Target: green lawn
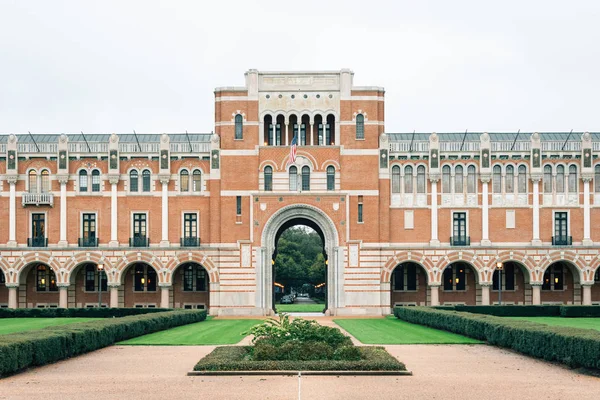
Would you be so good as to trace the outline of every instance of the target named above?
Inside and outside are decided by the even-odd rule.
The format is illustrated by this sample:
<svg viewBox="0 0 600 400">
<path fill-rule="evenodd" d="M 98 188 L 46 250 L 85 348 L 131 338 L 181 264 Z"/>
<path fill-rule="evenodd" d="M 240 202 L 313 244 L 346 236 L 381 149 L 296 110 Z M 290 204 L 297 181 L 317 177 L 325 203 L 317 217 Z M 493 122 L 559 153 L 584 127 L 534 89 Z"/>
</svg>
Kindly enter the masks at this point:
<svg viewBox="0 0 600 400">
<path fill-rule="evenodd" d="M 277 304 L 276 306 L 277 312 L 283 312 L 287 313 L 296 312 L 319 312 L 317 313 L 323 312 L 324 304 Z"/>
<path fill-rule="evenodd" d="M 214 345 L 235 344 L 239 342 L 244 338 L 242 334 L 253 326 L 262 322 L 261 320 L 243 319 L 224 319 L 222 320 L 209 318 L 205 321 L 178 327 L 138 337 L 118 343 L 128 345 Z"/>
<path fill-rule="evenodd" d="M 365 344 L 477 344 L 483 342 L 452 333 L 402 321 L 394 317 L 387 317 L 384 319 L 335 319 L 334 322 L 350 333 L 361 342 Z"/>
<path fill-rule="evenodd" d="M 5 334 L 28 331 L 41 329 L 52 326 L 56 326 L 77 323 L 92 321 L 101 318 L 4 318 L 0 320 L 0 335 Z"/>
<path fill-rule="evenodd" d="M 516 320 L 524 320 L 547 325 L 561 326 L 577 328 L 590 329 L 600 330 L 600 318 L 573 318 L 551 317 L 503 317 L 506 318 Z"/>
</svg>

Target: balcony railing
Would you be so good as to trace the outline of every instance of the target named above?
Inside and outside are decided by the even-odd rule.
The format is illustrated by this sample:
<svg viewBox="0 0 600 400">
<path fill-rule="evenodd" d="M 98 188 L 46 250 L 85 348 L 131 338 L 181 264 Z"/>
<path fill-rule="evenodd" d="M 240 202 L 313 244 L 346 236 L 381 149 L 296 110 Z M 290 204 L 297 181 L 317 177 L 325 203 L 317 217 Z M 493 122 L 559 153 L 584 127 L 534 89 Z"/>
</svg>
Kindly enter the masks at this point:
<svg viewBox="0 0 600 400">
<path fill-rule="evenodd" d="M 459 236 L 455 237 L 450 237 L 450 245 L 453 246 L 469 246 L 470 244 L 470 237 L 468 236 Z"/>
<path fill-rule="evenodd" d="M 32 193 L 26 192 L 22 194 L 22 206 L 33 205 L 37 206 L 44 205 L 48 205 L 52 207 L 54 203 L 54 197 L 53 193 Z"/>
<path fill-rule="evenodd" d="M 572 245 L 572 236 L 553 236 L 552 239 L 552 245 L 557 246 L 568 246 Z"/>
<path fill-rule="evenodd" d="M 183 237 L 180 239 L 180 243 L 181 247 L 198 247 L 200 243 L 200 242 L 199 238 L 195 237 Z"/>
<path fill-rule="evenodd" d="M 43 237 L 35 237 L 31 238 L 28 238 L 27 243 L 29 248 L 30 247 L 47 247 L 47 238 Z"/>
<path fill-rule="evenodd" d="M 84 238 L 86 237 L 82 238 L 79 238 L 78 243 L 79 247 L 98 247 L 98 238 L 94 237 L 90 237 Z"/>
<path fill-rule="evenodd" d="M 129 239 L 129 246 L 132 247 L 149 247 L 149 238 L 147 237 L 140 236 L 138 237 L 133 237 Z"/>
</svg>

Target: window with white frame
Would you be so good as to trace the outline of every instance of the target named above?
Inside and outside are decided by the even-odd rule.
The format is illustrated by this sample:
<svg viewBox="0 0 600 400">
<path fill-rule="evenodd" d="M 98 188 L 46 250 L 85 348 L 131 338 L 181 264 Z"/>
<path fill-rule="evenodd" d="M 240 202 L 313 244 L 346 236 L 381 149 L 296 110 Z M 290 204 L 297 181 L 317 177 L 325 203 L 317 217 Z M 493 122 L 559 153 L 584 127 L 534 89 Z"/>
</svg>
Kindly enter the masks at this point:
<svg viewBox="0 0 600 400">
<path fill-rule="evenodd" d="M 554 170 L 552 164 L 545 164 L 543 171 L 543 206 L 560 206 L 564 205 L 571 206 L 575 206 L 579 204 L 578 193 L 578 173 L 576 164 L 566 165 L 560 164 L 554 165 Z"/>
<path fill-rule="evenodd" d="M 415 206 L 422 207 L 426 206 L 427 201 L 426 196 L 426 185 L 425 168 L 422 164 L 417 166 L 411 165 L 407 165 L 401 166 L 397 164 L 392 166 L 391 171 L 391 189 L 392 195 L 391 206 L 398 206 L 411 207 Z"/>
<path fill-rule="evenodd" d="M 138 192 L 138 186 L 139 188 L 138 181 L 138 171 L 136 170 L 131 170 L 129 174 L 129 191 L 132 192 Z"/>
<path fill-rule="evenodd" d="M 80 170 L 79 173 L 79 191 L 82 192 L 87 192 L 88 190 L 88 174 L 86 170 Z"/>
<path fill-rule="evenodd" d="M 239 140 L 243 139 L 243 116 L 239 114 L 238 113 L 235 117 L 235 140 Z"/>
<path fill-rule="evenodd" d="M 271 166 L 266 166 L 264 169 L 264 191 L 272 191 L 273 189 L 273 170 Z"/>
<path fill-rule="evenodd" d="M 183 170 L 181 171 L 180 172 L 180 192 L 188 192 L 189 190 L 189 173 L 187 170 Z"/>
<path fill-rule="evenodd" d="M 297 167 L 295 166 L 291 166 L 289 170 L 289 190 L 292 191 L 297 191 L 298 187 L 297 179 L 298 181 Z"/>
<path fill-rule="evenodd" d="M 493 167 L 492 178 L 492 206 L 503 207 L 524 206 L 528 204 L 527 193 L 527 181 L 526 166 L 522 165 L 516 166 L 511 164 L 503 165 L 497 164 Z"/>
<path fill-rule="evenodd" d="M 401 175 L 400 172 L 400 166 L 396 165 L 395 164 L 392 168 L 392 193 L 401 193 L 400 186 Z"/>
<path fill-rule="evenodd" d="M 363 114 L 358 114 L 356 117 L 356 139 L 364 139 L 364 118 Z"/>
<path fill-rule="evenodd" d="M 202 191 L 202 173 L 199 169 L 195 169 L 192 174 L 192 191 L 196 193 L 198 193 Z"/>
<path fill-rule="evenodd" d="M 442 170 L 442 206 L 473 206 L 477 205 L 476 183 L 476 170 L 473 165 L 465 166 L 461 164 L 456 164 L 453 168 L 446 164 Z"/>
<path fill-rule="evenodd" d="M 38 173 L 39 172 L 33 169 L 28 172 L 28 189 L 29 193 L 50 193 L 50 174 L 49 170 L 45 169 Z"/>
<path fill-rule="evenodd" d="M 100 171 L 96 169 L 94 169 L 91 174 L 92 180 L 92 192 L 100 192 L 100 183 L 101 179 L 100 178 Z"/>
<path fill-rule="evenodd" d="M 335 167 L 331 166 L 328 166 L 326 170 L 327 184 L 327 191 L 331 191 L 335 190 Z"/>
<path fill-rule="evenodd" d="M 145 192 L 150 192 L 151 188 L 151 174 L 150 170 L 146 169 L 142 172 L 142 191 Z"/>
</svg>

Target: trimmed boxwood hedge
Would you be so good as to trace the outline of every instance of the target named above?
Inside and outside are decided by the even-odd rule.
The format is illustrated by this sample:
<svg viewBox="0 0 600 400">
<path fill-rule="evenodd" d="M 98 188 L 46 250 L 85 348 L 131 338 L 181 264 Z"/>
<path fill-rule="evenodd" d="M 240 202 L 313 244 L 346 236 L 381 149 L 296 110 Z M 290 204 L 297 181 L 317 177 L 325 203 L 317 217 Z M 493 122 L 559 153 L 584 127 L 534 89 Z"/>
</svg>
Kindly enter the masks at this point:
<svg viewBox="0 0 600 400">
<path fill-rule="evenodd" d="M 153 308 L 48 308 L 38 309 L 34 308 L 30 309 L 22 308 L 24 309 L 0 309 L 0 318 L 55 318 L 59 317 L 64 318 L 84 317 L 89 318 L 99 318 L 122 317 L 133 315 L 137 315 L 161 312 L 171 311 L 171 309 Z"/>
<path fill-rule="evenodd" d="M 363 359 L 358 361 L 324 360 L 310 360 L 298 361 L 284 360 L 274 361 L 270 360 L 256 361 L 249 359 L 253 346 L 227 346 L 225 347 L 218 347 L 196 364 L 194 368 L 195 371 L 406 371 L 405 365 L 392 356 L 382 347 L 357 347 L 361 353 Z"/>
<path fill-rule="evenodd" d="M 511 305 L 494 305 L 486 306 L 480 305 L 476 306 L 458 305 L 450 306 L 436 306 L 431 308 L 448 311 L 449 310 L 479 314 L 483 314 L 506 317 L 571 317 L 600 317 L 600 306 L 556 305 L 521 305 L 517 306 Z"/>
<path fill-rule="evenodd" d="M 584 306 L 573 305 L 569 306 L 560 306 L 560 317 L 600 317 L 600 306 Z"/>
<path fill-rule="evenodd" d="M 490 344 L 512 349 L 521 353 L 550 361 L 557 361 L 573 367 L 583 367 L 600 369 L 600 336 L 596 330 L 551 326 L 520 320 L 509 320 L 495 316 L 454 311 L 447 311 L 424 307 L 396 307 L 394 313 L 397 318 L 413 323 L 419 324 L 460 334 L 481 340 L 485 340 Z"/>
<path fill-rule="evenodd" d="M 44 329 L 4 335 L 0 335 L 0 377 L 17 372 L 28 367 L 44 365 L 105 347 L 124 340 L 154 332 L 205 320 L 207 311 L 179 310 L 173 311 L 117 318 L 109 318 L 102 320 L 44 328 Z"/>
</svg>

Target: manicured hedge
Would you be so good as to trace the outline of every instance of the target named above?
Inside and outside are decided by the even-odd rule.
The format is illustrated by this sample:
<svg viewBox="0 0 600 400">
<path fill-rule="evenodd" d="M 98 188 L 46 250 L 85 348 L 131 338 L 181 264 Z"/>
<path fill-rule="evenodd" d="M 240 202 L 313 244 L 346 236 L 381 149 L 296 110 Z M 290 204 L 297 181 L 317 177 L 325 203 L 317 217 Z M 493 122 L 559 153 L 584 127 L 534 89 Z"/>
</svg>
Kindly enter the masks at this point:
<svg viewBox="0 0 600 400">
<path fill-rule="evenodd" d="M 573 305 L 569 306 L 560 306 L 560 317 L 600 317 L 600 306 L 584 306 Z"/>
<path fill-rule="evenodd" d="M 37 317 L 42 318 L 71 317 L 103 318 L 120 317 L 170 311 L 170 309 L 152 308 L 51 308 L 35 309 L 37 308 L 27 309 L 0 309 L 0 318 L 33 318 Z"/>
<path fill-rule="evenodd" d="M 394 313 L 397 318 L 413 323 L 419 324 L 460 334 L 481 340 L 485 340 L 491 344 L 512 349 L 527 355 L 551 361 L 557 361 L 573 367 L 583 367 L 600 369 L 600 335 L 594 330 L 543 325 L 528 321 L 514 320 L 509 320 L 495 316 L 442 310 L 424 307 L 396 307 Z"/>
<path fill-rule="evenodd" d="M 453 307 L 455 311 L 499 316 L 530 317 L 543 317 L 560 316 L 560 310 L 561 306 L 557 305 L 498 305 L 482 306 L 484 305 L 477 306 L 457 305 Z"/>
<path fill-rule="evenodd" d="M 52 327 L 34 331 L 29 331 L 4 335 L 0 335 L 0 377 L 8 375 L 29 367 L 43 365 L 99 349 L 124 340 L 154 332 L 205 320 L 207 311 L 178 310 L 151 314 L 123 317 Z"/>
<path fill-rule="evenodd" d="M 362 355 L 363 359 L 358 361 L 318 360 L 292 361 L 288 360 L 270 361 L 254 361 L 248 359 L 251 352 L 252 346 L 228 346 L 224 347 L 218 347 L 198 362 L 194 368 L 195 371 L 312 371 L 406 371 L 405 365 L 392 356 L 382 347 L 357 347 Z"/>
</svg>

